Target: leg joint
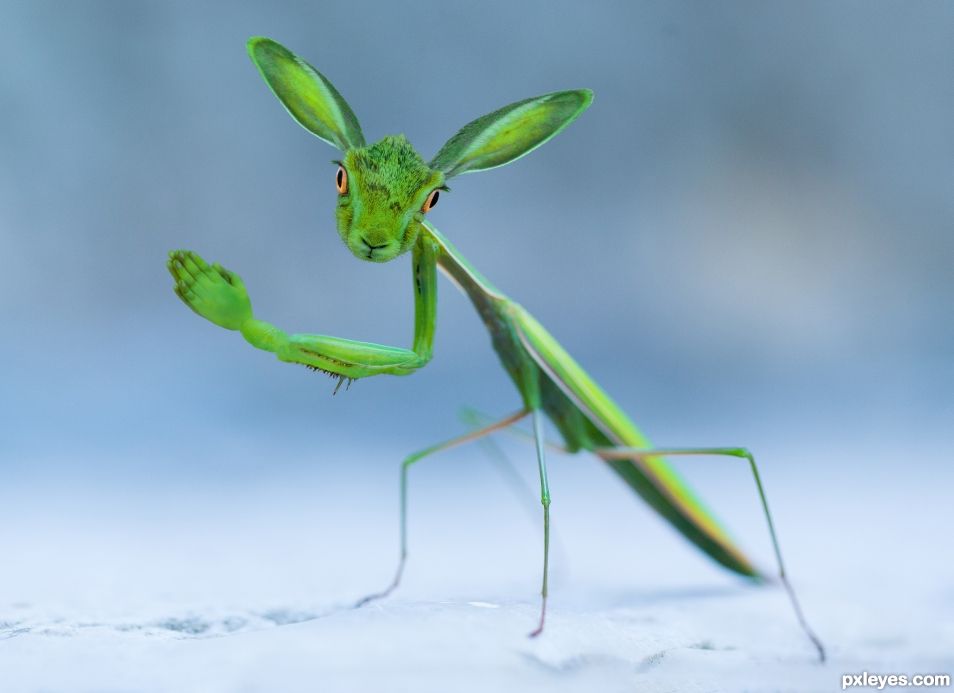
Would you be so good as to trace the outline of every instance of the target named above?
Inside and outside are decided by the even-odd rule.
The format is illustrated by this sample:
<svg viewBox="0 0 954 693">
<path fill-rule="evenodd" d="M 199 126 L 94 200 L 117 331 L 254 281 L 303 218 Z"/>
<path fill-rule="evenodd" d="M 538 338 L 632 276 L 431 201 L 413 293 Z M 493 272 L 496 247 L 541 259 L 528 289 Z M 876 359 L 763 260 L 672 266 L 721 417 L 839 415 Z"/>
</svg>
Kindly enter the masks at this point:
<svg viewBox="0 0 954 693">
<path fill-rule="evenodd" d="M 732 454 L 737 457 L 744 458 L 754 463 L 754 457 L 750 450 L 744 447 L 742 448 L 736 448 L 732 450 Z"/>
</svg>

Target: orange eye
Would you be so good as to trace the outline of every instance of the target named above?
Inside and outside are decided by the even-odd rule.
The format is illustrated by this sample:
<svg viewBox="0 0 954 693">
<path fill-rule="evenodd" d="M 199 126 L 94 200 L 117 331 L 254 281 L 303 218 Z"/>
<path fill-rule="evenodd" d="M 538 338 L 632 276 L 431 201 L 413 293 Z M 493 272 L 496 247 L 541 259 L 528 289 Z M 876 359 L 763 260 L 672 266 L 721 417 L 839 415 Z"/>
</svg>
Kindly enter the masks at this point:
<svg viewBox="0 0 954 693">
<path fill-rule="evenodd" d="M 426 213 L 432 209 L 437 203 L 439 198 L 440 192 L 437 188 L 429 194 L 422 207 L 422 212 Z"/>
<path fill-rule="evenodd" d="M 336 185 L 339 195 L 345 195 L 348 191 L 348 178 L 346 170 L 341 166 L 339 165 L 336 175 Z"/>
</svg>

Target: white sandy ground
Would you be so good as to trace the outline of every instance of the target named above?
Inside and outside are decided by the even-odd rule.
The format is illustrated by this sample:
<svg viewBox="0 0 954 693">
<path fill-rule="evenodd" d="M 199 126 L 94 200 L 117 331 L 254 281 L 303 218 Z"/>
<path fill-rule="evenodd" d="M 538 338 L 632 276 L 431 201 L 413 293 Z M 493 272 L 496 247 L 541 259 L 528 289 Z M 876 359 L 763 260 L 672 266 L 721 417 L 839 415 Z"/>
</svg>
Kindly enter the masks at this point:
<svg viewBox="0 0 954 693">
<path fill-rule="evenodd" d="M 752 588 L 712 567 L 659 522 L 596 462 L 554 456 L 551 469 L 555 540 L 548 626 L 542 638 L 525 637 L 536 621 L 540 551 L 536 505 L 523 506 L 476 448 L 415 468 L 411 491 L 411 556 L 403 588 L 391 598 L 355 611 L 353 600 L 388 583 L 396 556 L 396 472 L 353 463 L 344 472 L 317 465 L 309 474 L 282 467 L 216 485 L 162 459 L 140 464 L 136 475 L 61 467 L 57 483 L 19 470 L 0 491 L 0 692 L 31 693 L 383 691 L 840 691 L 842 673 L 954 673 L 954 566 L 951 549 L 953 475 L 941 476 L 877 468 L 869 474 L 800 475 L 793 460 L 780 460 L 764 472 L 792 575 L 810 619 L 829 647 L 830 662 L 820 667 L 778 587 Z M 744 469 L 688 472 L 740 540 L 764 564 L 772 556 Z M 517 443 L 507 448 L 523 463 L 526 450 Z"/>
</svg>

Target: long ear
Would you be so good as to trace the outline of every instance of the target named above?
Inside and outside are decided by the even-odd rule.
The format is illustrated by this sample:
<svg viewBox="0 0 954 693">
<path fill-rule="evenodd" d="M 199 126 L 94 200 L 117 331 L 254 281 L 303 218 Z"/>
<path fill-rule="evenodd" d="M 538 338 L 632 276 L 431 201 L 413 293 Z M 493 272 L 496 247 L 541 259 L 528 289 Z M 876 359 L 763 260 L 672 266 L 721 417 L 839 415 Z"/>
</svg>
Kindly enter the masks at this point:
<svg viewBox="0 0 954 693">
<path fill-rule="evenodd" d="M 553 137 L 580 115 L 592 103 L 593 93 L 586 89 L 550 93 L 513 103 L 477 119 L 466 125 L 445 144 L 430 163 L 430 167 L 443 171 L 447 178 L 464 173 L 489 169 L 504 165 L 525 155 Z"/>
<path fill-rule="evenodd" d="M 264 37 L 252 37 L 247 43 L 248 53 L 268 85 L 287 110 L 298 123 L 321 139 L 343 151 L 352 148 L 364 146 L 365 142 L 358 120 L 347 103 L 331 83 L 319 72 L 279 43 Z"/>
</svg>

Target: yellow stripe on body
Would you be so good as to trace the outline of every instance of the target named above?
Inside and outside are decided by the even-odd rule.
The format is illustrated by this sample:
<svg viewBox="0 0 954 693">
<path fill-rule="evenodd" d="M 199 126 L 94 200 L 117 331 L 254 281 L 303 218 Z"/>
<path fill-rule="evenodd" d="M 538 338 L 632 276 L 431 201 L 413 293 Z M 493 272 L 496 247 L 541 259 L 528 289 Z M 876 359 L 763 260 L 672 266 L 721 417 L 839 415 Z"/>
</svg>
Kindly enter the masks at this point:
<svg viewBox="0 0 954 693">
<path fill-rule="evenodd" d="M 618 446 L 645 449 L 652 447 L 648 440 L 616 404 L 592 379 L 530 313 L 517 304 L 512 304 L 514 317 L 524 345 L 538 365 L 591 422 Z M 660 457 L 633 458 L 632 462 L 670 500 L 676 509 L 744 566 L 751 566 L 751 562 L 735 544 L 726 531 L 689 488 L 685 482 L 666 460 Z"/>
</svg>

